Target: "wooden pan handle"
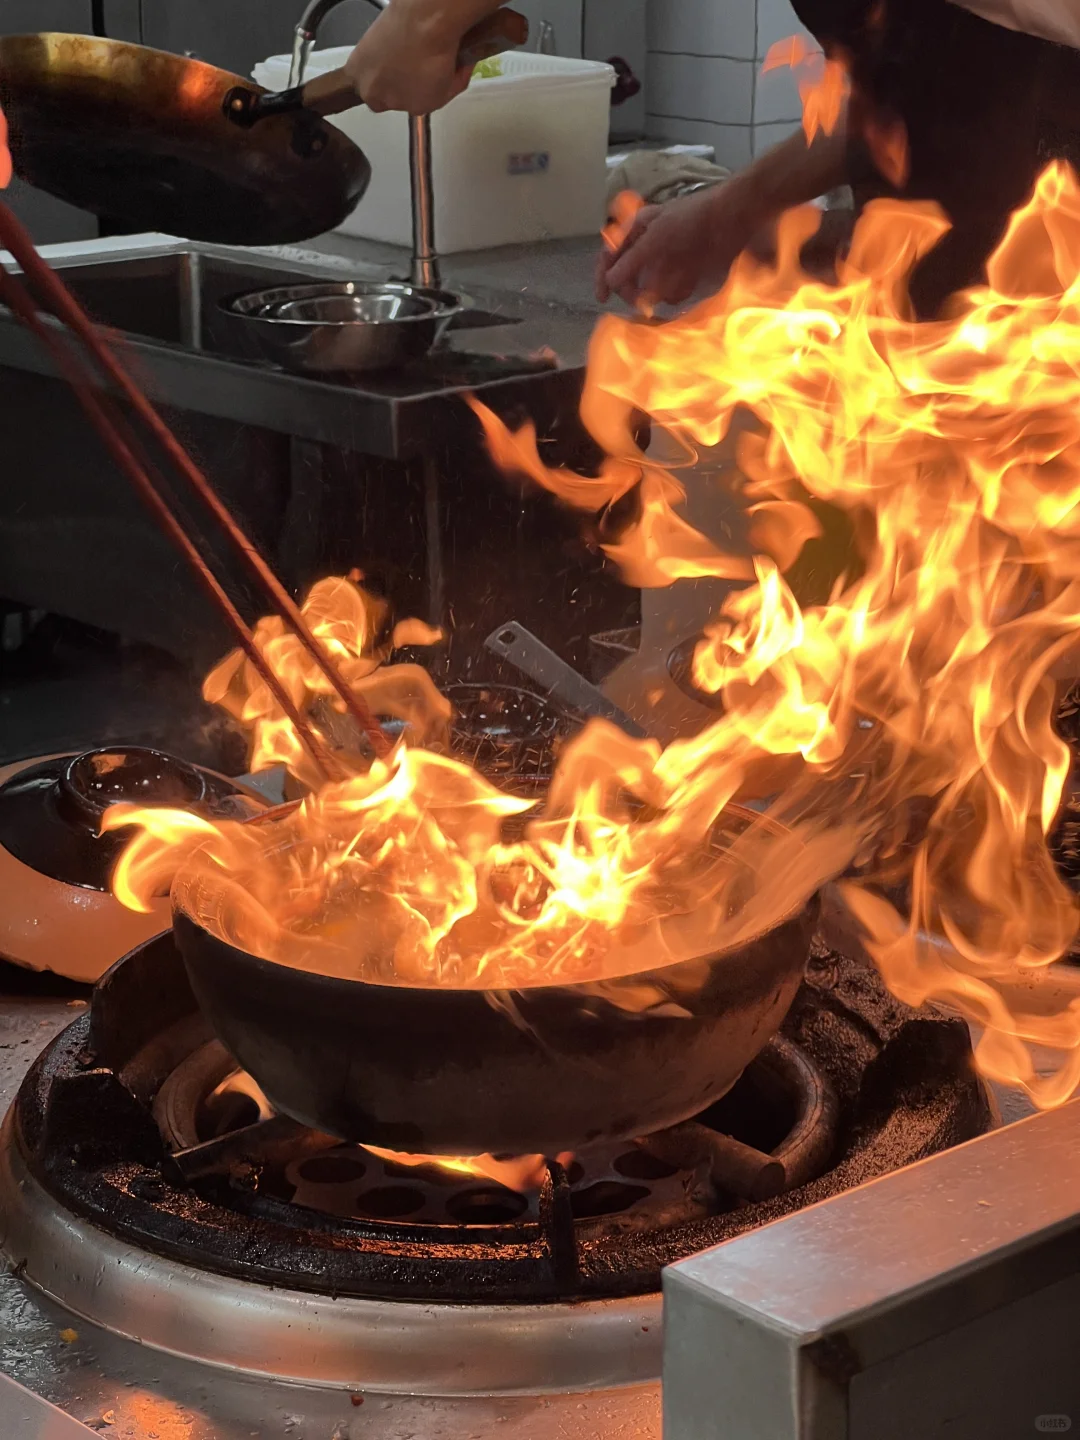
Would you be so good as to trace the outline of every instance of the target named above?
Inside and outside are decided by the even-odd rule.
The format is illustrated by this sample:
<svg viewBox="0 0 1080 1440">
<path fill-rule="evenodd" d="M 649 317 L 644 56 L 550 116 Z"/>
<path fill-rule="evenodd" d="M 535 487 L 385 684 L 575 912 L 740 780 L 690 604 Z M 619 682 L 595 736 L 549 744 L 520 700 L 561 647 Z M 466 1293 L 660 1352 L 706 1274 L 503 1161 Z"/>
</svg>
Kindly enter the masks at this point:
<svg viewBox="0 0 1080 1440">
<path fill-rule="evenodd" d="M 306 83 L 297 93 L 298 106 L 325 117 L 341 113 L 363 103 L 343 67 L 315 77 Z"/>
<path fill-rule="evenodd" d="M 472 68 L 482 61 L 526 44 L 529 37 L 529 24 L 527 18 L 515 10 L 503 8 L 471 28 L 463 37 L 458 56 L 459 68 L 465 67 Z"/>
</svg>

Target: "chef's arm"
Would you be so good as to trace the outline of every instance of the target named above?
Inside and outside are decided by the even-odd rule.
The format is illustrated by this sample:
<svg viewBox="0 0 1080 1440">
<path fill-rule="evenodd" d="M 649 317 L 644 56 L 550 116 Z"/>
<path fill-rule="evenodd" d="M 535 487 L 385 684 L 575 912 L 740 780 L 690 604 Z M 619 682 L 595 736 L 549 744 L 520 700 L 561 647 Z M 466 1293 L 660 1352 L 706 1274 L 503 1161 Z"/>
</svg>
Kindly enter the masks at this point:
<svg viewBox="0 0 1080 1440">
<path fill-rule="evenodd" d="M 809 202 L 848 183 L 848 144 L 844 128 L 840 127 L 831 135 L 818 134 L 812 143 L 808 143 L 801 129 L 785 141 L 765 153 L 746 170 L 733 177 L 727 188 L 734 192 L 754 230 L 774 220 L 787 209 Z"/>
<path fill-rule="evenodd" d="M 471 72 L 457 64 L 460 42 L 470 28 L 500 8 L 504 0 L 392 0 L 387 9 L 374 21 L 345 66 L 358 94 L 372 111 L 399 110 L 421 115 L 439 109 L 467 87 Z"/>
<path fill-rule="evenodd" d="M 660 206 L 648 206 L 641 211 L 618 253 L 602 252 L 598 263 L 597 294 L 601 301 L 616 293 L 632 304 L 644 297 L 654 302 L 681 303 L 705 285 L 721 285 L 735 257 L 786 210 L 808 202 L 848 182 L 849 156 L 843 125 L 831 136 L 820 134 L 809 144 L 800 130 L 725 183 Z"/>
</svg>

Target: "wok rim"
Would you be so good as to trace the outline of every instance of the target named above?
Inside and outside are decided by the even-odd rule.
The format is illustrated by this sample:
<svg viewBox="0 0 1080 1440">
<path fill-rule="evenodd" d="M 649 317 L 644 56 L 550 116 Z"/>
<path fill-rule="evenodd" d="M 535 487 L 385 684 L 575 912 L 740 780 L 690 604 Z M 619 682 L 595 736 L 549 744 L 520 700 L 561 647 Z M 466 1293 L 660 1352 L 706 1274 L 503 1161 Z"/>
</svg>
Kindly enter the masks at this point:
<svg viewBox="0 0 1080 1440">
<path fill-rule="evenodd" d="M 117 59 L 123 56 L 136 59 L 152 56 L 156 62 L 175 70 L 199 71 L 207 77 L 230 81 L 260 95 L 269 93 L 253 80 L 194 56 L 185 56 L 153 46 L 112 37 L 49 29 L 37 32 L 21 31 L 0 37 L 0 56 L 6 50 L 32 60 L 46 59 L 64 46 L 64 42 L 79 42 L 72 50 L 85 53 L 93 52 L 105 59 Z M 76 64 L 67 73 L 67 79 L 74 73 L 94 79 L 98 71 Z"/>
<path fill-rule="evenodd" d="M 739 953 L 798 919 L 816 903 L 817 891 L 790 906 L 769 925 L 722 949 L 618 974 L 556 984 L 548 982 L 510 987 L 407 984 L 392 985 L 312 970 L 272 960 L 245 949 L 201 923 L 184 903 L 184 892 L 208 877 L 205 871 L 198 875 L 193 867 L 202 847 L 184 863 L 174 878 L 169 894 L 174 930 L 180 920 L 215 943 L 234 952 L 255 967 L 266 967 L 268 974 L 287 972 L 322 986 L 340 987 L 343 994 L 410 993 L 425 997 L 425 1004 L 451 996 L 486 998 L 505 995 L 550 996 L 602 986 L 614 987 L 653 976 L 660 977 L 677 971 L 680 967 L 707 963 L 712 965 Z M 790 829 L 773 818 L 738 804 L 729 804 L 722 814 L 734 814 L 772 830 L 777 836 L 801 844 Z"/>
</svg>

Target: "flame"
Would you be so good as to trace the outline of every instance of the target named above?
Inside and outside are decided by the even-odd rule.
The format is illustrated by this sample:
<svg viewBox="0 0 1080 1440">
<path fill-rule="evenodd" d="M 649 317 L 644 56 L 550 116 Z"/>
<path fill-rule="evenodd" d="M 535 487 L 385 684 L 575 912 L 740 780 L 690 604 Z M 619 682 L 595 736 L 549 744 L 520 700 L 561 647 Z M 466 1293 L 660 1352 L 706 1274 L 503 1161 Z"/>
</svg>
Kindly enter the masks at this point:
<svg viewBox="0 0 1080 1440">
<path fill-rule="evenodd" d="M 410 1168 L 433 1167 L 455 1174 L 491 1180 L 511 1190 L 522 1191 L 539 1188 L 546 1176 L 547 1162 L 543 1156 L 499 1157 L 488 1155 L 473 1157 L 436 1156 L 397 1152 L 369 1145 L 362 1147 L 384 1161 Z M 574 1157 L 570 1151 L 557 1156 L 560 1164 L 568 1168 Z"/>
<path fill-rule="evenodd" d="M 6 189 L 10 184 L 13 177 L 13 164 L 9 146 L 9 138 L 8 123 L 2 109 L 0 109 L 0 189 Z"/>
<path fill-rule="evenodd" d="M 631 232 L 636 216 L 647 204 L 641 195 L 633 191 L 626 190 L 618 193 L 610 204 L 610 219 L 601 232 L 603 242 L 608 249 L 614 253 L 620 250 Z"/>
<path fill-rule="evenodd" d="M 771 47 L 762 65 L 762 75 L 781 68 L 790 68 L 798 74 L 798 86 L 802 109 L 803 128 L 808 143 L 812 143 L 818 133 L 832 135 L 839 125 L 851 93 L 849 66 L 842 56 L 826 57 L 819 49 L 810 47 L 801 36 L 793 36 L 777 42 Z"/>
<path fill-rule="evenodd" d="M 431 646 L 442 640 L 441 632 L 416 619 L 402 620 L 386 635 L 387 606 L 360 587 L 357 571 L 348 577 L 331 577 L 314 584 L 301 608 L 310 630 L 353 690 L 364 697 L 376 713 L 403 721 L 414 739 L 427 744 L 445 739 L 452 710 L 421 666 L 384 664 L 393 649 L 405 646 Z M 225 709 L 248 733 L 250 740 L 250 771 L 254 773 L 283 764 L 304 783 L 316 783 L 311 759 L 250 659 L 239 649 L 232 651 L 210 673 L 203 684 L 204 699 Z M 256 645 L 302 714 L 313 720 L 313 728 L 325 738 L 355 750 L 361 739 L 343 730 L 344 706 L 306 650 L 279 616 L 260 619 L 254 633 Z"/>
<path fill-rule="evenodd" d="M 309 795 L 293 813 L 261 826 L 200 822 L 176 812 L 109 812 L 106 826 L 139 825 L 113 883 L 126 904 L 145 904 L 174 873 L 177 901 L 236 943 L 281 962 L 397 983 L 483 987 L 500 1004 L 519 986 L 573 981 L 592 994 L 608 979 L 717 953 L 786 916 L 826 879 L 843 875 L 840 889 L 893 993 L 915 1005 L 932 998 L 965 1012 L 983 1028 L 977 1056 L 986 1074 L 1023 1085 L 1039 1105 L 1059 1104 L 1080 1082 L 1080 1001 L 1047 1002 L 1037 983 L 1073 941 L 1077 904 L 1055 873 L 1046 842 L 1069 771 L 1069 750 L 1053 731 L 1054 671 L 1077 644 L 1080 616 L 1080 185 L 1065 166 L 1050 166 L 992 258 L 987 284 L 956 298 L 945 319 L 914 324 L 905 277 L 947 228 L 936 209 L 882 200 L 866 210 L 834 285 L 808 278 L 798 257 L 820 217 L 810 208 L 783 218 L 774 264 L 742 256 L 719 295 L 664 326 L 605 316 L 594 335 L 581 413 L 607 458 L 594 478 L 544 466 L 531 427 L 512 432 L 474 400 L 495 457 L 585 512 L 631 515 L 605 548 L 635 586 L 706 575 L 738 580 L 695 652 L 694 679 L 723 703 L 703 730 L 664 747 L 594 721 L 566 746 L 541 809 L 502 794 L 470 767 L 404 737 L 391 755 Z M 692 452 L 725 439 L 737 413 L 751 412 L 758 428 L 740 435 L 738 494 L 752 515 L 753 559 L 725 554 L 678 513 L 688 485 L 636 446 L 635 417 L 643 410 Z M 818 526 L 808 499 L 846 511 L 859 553 L 823 603 L 800 605 L 785 573 Z M 764 798 L 783 831 L 764 821 L 725 830 L 731 801 Z M 641 1010 L 679 1002 L 642 974 L 632 1004 Z M 1031 1044 L 1058 1051 L 1054 1073 L 1036 1071 Z M 345 637 L 343 666 L 372 648 Z M 261 699 L 244 713 L 275 721 Z"/>
<path fill-rule="evenodd" d="M 907 183 L 910 171 L 910 144 L 906 126 L 900 118 L 879 116 L 871 113 L 863 117 L 861 129 L 871 157 L 878 171 L 897 189 L 903 189 Z"/>
<path fill-rule="evenodd" d="M 664 512 L 682 487 L 653 479 L 653 462 L 633 445 L 632 416 L 641 407 L 688 445 L 717 445 L 741 407 L 754 412 L 760 428 L 740 441 L 743 497 L 755 505 L 781 505 L 754 538 L 769 551 L 753 561 L 753 583 L 732 593 L 695 653 L 694 681 L 723 699 L 723 714 L 692 742 L 678 741 L 659 757 L 654 776 L 706 766 L 712 792 L 778 794 L 770 812 L 797 830 L 811 817 L 834 826 L 857 817 L 863 842 L 841 888 L 892 991 L 914 1006 L 932 998 L 959 1009 L 985 1028 L 978 1059 L 988 1075 L 1024 1086 L 1039 1105 L 1059 1104 L 1080 1082 L 1080 1007 L 1074 999 L 1045 1014 L 1036 982 L 1069 948 L 1078 925 L 1075 901 L 1054 872 L 1046 843 L 1069 772 L 1069 752 L 1052 728 L 1055 668 L 1077 643 L 1080 600 L 1080 186 L 1065 166 L 1051 166 L 991 260 L 988 284 L 957 298 L 949 318 L 916 326 L 907 303 L 905 276 L 947 228 L 939 211 L 885 200 L 867 208 L 835 287 L 809 280 L 799 267 L 798 252 L 818 220 L 806 211 L 785 216 L 773 269 L 743 256 L 719 296 L 664 327 L 605 317 L 594 336 L 584 414 L 611 457 L 594 480 L 543 471 L 528 430 L 513 435 L 479 406 L 493 449 L 580 509 L 599 511 L 628 491 L 636 467 L 642 518 L 607 548 L 630 569 L 653 568 L 652 534 L 680 535 Z M 847 511 L 859 542 L 859 569 L 837 579 L 827 604 L 801 608 L 782 573 L 814 524 L 802 498 L 807 495 Z M 697 534 L 663 556 L 664 571 L 731 574 L 730 556 L 707 553 Z M 1061 1061 L 1051 1075 L 1036 1072 L 1028 1045 L 1054 1047 Z"/>
</svg>

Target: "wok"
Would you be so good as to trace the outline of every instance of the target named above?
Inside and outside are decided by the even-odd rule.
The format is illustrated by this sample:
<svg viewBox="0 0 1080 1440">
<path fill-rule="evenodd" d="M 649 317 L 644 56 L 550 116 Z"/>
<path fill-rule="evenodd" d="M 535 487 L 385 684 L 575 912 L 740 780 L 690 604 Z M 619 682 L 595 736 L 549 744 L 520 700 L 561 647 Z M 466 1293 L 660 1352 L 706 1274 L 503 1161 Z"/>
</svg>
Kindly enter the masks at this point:
<svg viewBox="0 0 1080 1440">
<path fill-rule="evenodd" d="M 274 115 L 249 130 L 238 127 L 226 114 L 226 98 L 240 87 L 253 88 L 240 78 L 201 62 L 132 44 L 76 34 L 7 36 L 0 41 L 0 102 L 9 123 L 9 141 L 15 170 L 25 181 L 74 205 L 135 227 L 207 242 L 258 245 L 297 242 L 336 226 L 350 213 L 367 188 L 371 169 L 362 152 L 341 132 L 307 110 Z"/>
<path fill-rule="evenodd" d="M 414 1153 L 470 1155 L 480 1153 L 553 1154 L 603 1140 L 637 1137 L 686 1120 L 720 1098 L 781 1024 L 798 989 L 807 962 L 817 909 L 816 900 L 797 907 L 766 933 L 723 953 L 591 985 L 546 985 L 505 992 L 381 985 L 286 967 L 243 951 L 208 927 L 212 901 L 194 871 L 173 886 L 174 934 L 199 1006 L 219 1038 L 262 1088 L 274 1108 L 311 1127 L 343 1139 Z M 747 812 L 738 813 L 739 824 L 767 823 Z"/>
<path fill-rule="evenodd" d="M 272 96 L 245 79 L 202 62 L 133 44 L 84 35 L 47 33 L 0 38 L 0 102 L 9 125 L 9 143 L 15 170 L 25 181 L 75 206 L 143 230 L 156 230 L 196 241 L 242 245 L 277 245 L 305 240 L 335 227 L 351 213 L 367 188 L 371 171 L 363 152 L 340 130 L 321 118 L 362 103 L 341 70 L 324 75 L 297 89 Z M 462 59 L 483 58 L 519 42 L 523 18 L 504 10 L 464 36 Z"/>
</svg>

